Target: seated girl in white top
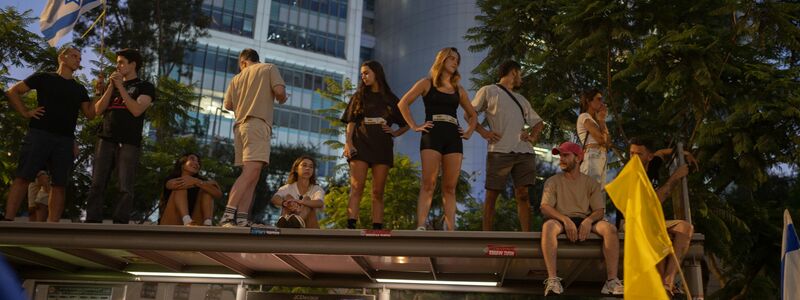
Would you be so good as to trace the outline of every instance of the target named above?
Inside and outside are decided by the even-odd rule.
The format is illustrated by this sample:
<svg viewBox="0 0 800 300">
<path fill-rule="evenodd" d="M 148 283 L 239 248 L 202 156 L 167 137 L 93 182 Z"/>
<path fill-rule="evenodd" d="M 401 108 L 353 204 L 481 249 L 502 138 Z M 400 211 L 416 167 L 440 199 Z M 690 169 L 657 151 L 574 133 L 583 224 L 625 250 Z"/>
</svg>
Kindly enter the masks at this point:
<svg viewBox="0 0 800 300">
<path fill-rule="evenodd" d="M 316 184 L 316 177 L 315 170 L 316 164 L 312 157 L 302 156 L 294 161 L 286 186 L 281 186 L 271 200 L 274 205 L 282 208 L 281 216 L 275 226 L 285 228 L 320 228 L 316 216 L 316 209 L 321 209 L 324 205 L 324 198 L 325 192 L 320 186 Z"/>
</svg>

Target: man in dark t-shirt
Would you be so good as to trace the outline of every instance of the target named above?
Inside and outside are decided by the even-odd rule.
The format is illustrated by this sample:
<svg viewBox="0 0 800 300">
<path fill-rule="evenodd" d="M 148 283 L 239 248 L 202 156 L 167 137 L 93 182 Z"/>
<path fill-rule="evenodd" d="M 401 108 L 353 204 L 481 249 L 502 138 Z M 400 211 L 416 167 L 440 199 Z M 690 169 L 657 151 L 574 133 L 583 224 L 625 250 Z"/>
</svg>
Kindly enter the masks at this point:
<svg viewBox="0 0 800 300">
<path fill-rule="evenodd" d="M 74 134 L 79 109 L 88 120 L 94 118 L 95 113 L 85 87 L 74 79 L 73 74 L 80 66 L 82 52 L 71 46 L 65 46 L 58 53 L 59 69 L 54 73 L 35 73 L 12 87 L 6 94 L 12 107 L 25 118 L 30 120 L 28 131 L 24 139 L 14 180 L 11 185 L 5 212 L 5 220 L 14 220 L 21 201 L 27 194 L 27 187 L 40 170 L 49 170 L 52 180 L 52 187 L 49 200 L 48 222 L 59 222 L 64 207 L 65 187 L 72 171 L 73 159 Z M 37 107 L 32 109 L 26 108 L 20 97 L 31 90 L 37 90 Z"/>
<path fill-rule="evenodd" d="M 679 166 L 666 180 L 660 180 L 659 169 L 669 161 L 671 160 L 667 158 L 673 154 L 673 149 L 662 149 L 657 151 L 653 151 L 653 142 L 645 138 L 634 138 L 629 141 L 630 146 L 629 151 L 631 156 L 638 155 L 646 169 L 647 174 L 652 183 L 658 197 L 662 203 L 668 198 L 671 191 L 681 180 L 684 177 L 688 175 L 688 165 Z M 673 248 L 679 262 L 688 249 L 694 232 L 692 224 L 684 220 L 665 220 L 667 231 L 673 242 Z M 662 277 L 664 287 L 669 294 L 680 292 L 674 288 L 674 281 L 678 266 L 672 259 L 665 259 L 664 267 L 659 266 L 659 271 Z M 696 165 L 695 159 L 686 151 L 687 161 Z"/>
<path fill-rule="evenodd" d="M 144 122 L 144 113 L 155 99 L 155 89 L 154 85 L 139 78 L 138 73 L 142 65 L 142 55 L 135 49 L 124 49 L 116 52 L 117 71 L 111 74 L 109 84 L 100 100 L 95 105 L 96 114 L 103 114 L 103 123 L 98 135 L 99 137 L 93 167 L 92 184 L 87 201 L 87 223 L 100 223 L 103 219 L 104 195 L 111 172 L 116 166 L 118 178 L 120 198 L 113 211 L 113 223 L 129 224 L 131 210 L 133 206 L 135 169 L 138 164 L 141 153 L 142 130 Z"/>
</svg>

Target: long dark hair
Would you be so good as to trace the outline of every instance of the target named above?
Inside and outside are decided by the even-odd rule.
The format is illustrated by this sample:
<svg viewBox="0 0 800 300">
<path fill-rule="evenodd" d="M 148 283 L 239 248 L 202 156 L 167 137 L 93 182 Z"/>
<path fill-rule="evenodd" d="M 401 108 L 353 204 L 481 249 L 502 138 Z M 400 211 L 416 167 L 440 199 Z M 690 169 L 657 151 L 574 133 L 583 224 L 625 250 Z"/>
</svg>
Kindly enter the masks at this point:
<svg viewBox="0 0 800 300">
<path fill-rule="evenodd" d="M 201 159 L 201 155 L 194 153 L 186 153 L 176 159 L 170 172 L 167 177 L 163 181 L 161 186 L 163 190 L 160 198 L 159 205 L 161 213 L 162 214 L 168 200 L 166 194 L 167 196 L 167 192 L 166 183 L 171 179 L 181 177 L 183 165 L 188 161 L 190 156 L 194 156 L 197 157 L 198 165 L 202 167 Z M 197 174 L 193 174 L 193 176 L 197 176 Z"/>
<path fill-rule="evenodd" d="M 588 112 L 589 104 L 594 98 L 594 96 L 601 92 L 600 90 L 596 88 L 592 88 L 583 92 L 580 96 L 580 113 Z"/>
<path fill-rule="evenodd" d="M 315 160 L 311 157 L 306 155 L 304 155 L 297 158 L 292 165 L 292 167 L 286 184 L 291 184 L 297 182 L 299 175 L 297 169 L 300 164 L 304 160 L 310 160 L 313 164 L 312 176 L 309 178 L 310 185 L 316 185 L 316 172 L 317 164 Z"/>
<path fill-rule="evenodd" d="M 188 161 L 190 156 L 194 156 L 197 157 L 198 165 L 202 167 L 201 157 L 199 154 L 193 153 L 186 153 L 176 159 L 170 172 L 167 178 L 173 178 L 180 177 L 182 173 L 182 168 L 184 164 Z M 197 174 L 192 174 L 195 175 Z"/>
<path fill-rule="evenodd" d="M 383 96 L 388 97 L 394 102 L 396 102 L 397 98 L 388 84 L 383 67 L 379 62 L 372 60 L 367 60 L 361 64 L 361 67 L 368 67 L 375 75 L 375 82 L 378 86 L 379 91 Z M 356 90 L 351 99 L 353 107 L 353 114 L 357 116 L 364 116 L 364 105 L 363 101 L 366 92 L 369 87 L 365 85 L 363 80 L 360 80 Z M 386 116 L 391 110 L 391 106 L 387 106 L 386 111 Z"/>
</svg>

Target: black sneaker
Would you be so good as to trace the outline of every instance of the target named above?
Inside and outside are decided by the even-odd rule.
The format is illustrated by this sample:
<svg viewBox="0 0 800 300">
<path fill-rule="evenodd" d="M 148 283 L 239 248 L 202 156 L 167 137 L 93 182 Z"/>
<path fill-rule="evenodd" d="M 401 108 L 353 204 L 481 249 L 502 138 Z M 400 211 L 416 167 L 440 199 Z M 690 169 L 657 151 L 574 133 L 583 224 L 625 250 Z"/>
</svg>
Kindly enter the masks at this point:
<svg viewBox="0 0 800 300">
<path fill-rule="evenodd" d="M 304 220 L 300 217 L 297 215 L 293 214 L 289 216 L 290 220 L 290 224 L 295 224 L 298 226 L 296 227 L 291 227 L 294 228 L 305 228 L 306 226 Z"/>
<path fill-rule="evenodd" d="M 288 215 L 283 215 L 281 216 L 280 216 L 276 224 L 276 227 L 281 228 L 289 228 Z"/>
</svg>

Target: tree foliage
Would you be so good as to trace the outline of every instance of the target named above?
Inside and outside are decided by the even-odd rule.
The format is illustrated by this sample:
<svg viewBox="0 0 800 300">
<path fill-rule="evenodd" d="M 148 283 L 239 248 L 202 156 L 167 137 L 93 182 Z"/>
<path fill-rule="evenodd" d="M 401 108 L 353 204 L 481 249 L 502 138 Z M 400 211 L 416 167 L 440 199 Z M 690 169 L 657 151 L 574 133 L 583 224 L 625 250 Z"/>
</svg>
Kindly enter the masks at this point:
<svg viewBox="0 0 800 300">
<path fill-rule="evenodd" d="M 27 31 L 26 27 L 37 19 L 30 16 L 31 11 L 19 12 L 13 5 L 5 8 L 0 8 L 0 45 L 4 45 L 0 49 L 0 87 L 8 84 L 12 84 L 20 78 L 8 78 L 9 67 L 21 67 L 27 65 L 36 70 L 55 70 L 57 66 L 55 49 L 49 47 L 43 39 L 34 33 Z"/>
<path fill-rule="evenodd" d="M 174 1 L 154 0 L 107 0 L 107 8 L 106 25 L 103 29 L 100 22 L 85 39 L 78 39 L 91 25 L 101 13 L 102 9 L 94 9 L 81 16 L 73 31 L 78 45 L 100 45 L 102 35 L 106 46 L 113 49 L 136 48 L 143 52 L 144 60 L 144 65 L 154 73 L 156 78 L 163 76 L 170 76 L 183 62 L 186 53 L 195 50 L 197 39 L 207 35 L 207 29 L 211 22 L 210 16 L 204 15 L 202 11 L 203 0 Z"/>
<path fill-rule="evenodd" d="M 577 95 L 588 88 L 603 87 L 609 110 L 609 127 L 616 152 L 616 160 L 626 160 L 627 139 L 633 136 L 646 136 L 659 140 L 662 147 L 673 146 L 679 142 L 692 149 L 701 162 L 699 172 L 690 176 L 692 214 L 698 232 L 715 232 L 706 236 L 706 252 L 722 260 L 722 272 L 740 274 L 759 269 L 774 260 L 743 260 L 736 252 L 744 246 L 733 242 L 739 234 L 756 234 L 756 224 L 769 222 L 766 214 L 754 219 L 750 210 L 726 191 L 743 188 L 757 193 L 777 180 L 774 169 L 787 169 L 795 176 L 800 157 L 800 28 L 800 4 L 786 1 L 725 2 L 721 1 L 638 1 L 560 0 L 538 1 L 481 0 L 477 3 L 484 13 L 476 18 L 480 25 L 469 30 L 466 38 L 475 43 L 471 50 L 488 50 L 488 55 L 474 70 L 479 76 L 475 83 L 482 84 L 495 81 L 493 69 L 506 59 L 520 60 L 526 72 L 521 89 L 547 123 L 544 140 L 554 143 L 569 139 L 574 131 L 578 105 Z M 753 296 L 771 285 L 759 284 L 755 276 L 742 276 L 741 284 L 727 286 L 724 291 Z M 762 202 L 754 202 L 754 209 L 785 206 L 785 199 L 780 205 L 770 206 Z M 780 236 L 776 234 L 768 238 L 773 242 Z M 767 278 L 774 283 L 777 279 L 771 275 Z"/>
</svg>

